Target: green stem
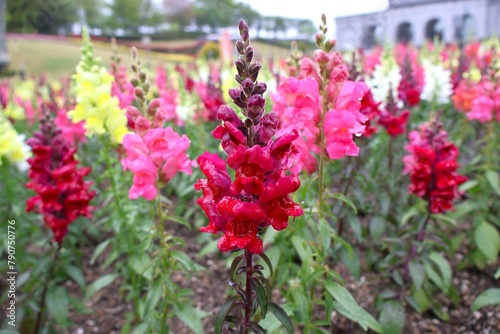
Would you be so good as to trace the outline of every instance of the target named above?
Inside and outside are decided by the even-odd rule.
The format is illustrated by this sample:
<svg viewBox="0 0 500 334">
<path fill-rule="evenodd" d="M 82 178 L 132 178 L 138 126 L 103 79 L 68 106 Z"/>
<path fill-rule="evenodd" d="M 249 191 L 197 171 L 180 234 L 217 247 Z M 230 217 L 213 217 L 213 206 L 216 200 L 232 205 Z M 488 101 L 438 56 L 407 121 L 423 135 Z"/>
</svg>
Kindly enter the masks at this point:
<svg viewBox="0 0 500 334">
<path fill-rule="evenodd" d="M 244 251 L 246 262 L 246 269 L 247 267 L 246 276 L 246 289 L 245 287 L 246 298 L 244 326 L 246 333 L 246 328 L 248 328 L 250 324 L 251 320 L 252 306 L 253 306 L 252 297 L 252 288 L 251 279 L 253 274 L 252 267 L 253 266 L 252 262 L 252 258 L 253 254 L 249 251 L 245 249 Z"/>
<path fill-rule="evenodd" d="M 62 243 L 63 242 L 59 243 L 54 255 L 53 261 L 52 261 L 50 266 L 48 275 L 41 295 L 40 302 L 40 310 L 38 313 L 36 322 L 33 334 L 35 334 L 39 333 L 41 328 L 42 322 L 43 313 L 45 312 L 45 300 L 48 287 L 48 286 L 53 275 L 60 252 L 60 250 L 62 247 Z"/>
<path fill-rule="evenodd" d="M 11 176 L 9 172 L 10 167 L 9 162 L 5 160 L 7 159 L 2 159 L 0 167 L 2 174 L 3 184 L 2 188 L 2 192 L 5 192 L 7 204 L 7 212 L 5 212 L 5 217 L 9 217 L 11 213 L 12 208 L 12 204 L 11 200 L 14 198 L 12 192 Z"/>
<path fill-rule="evenodd" d="M 156 186 L 158 191 L 156 201 L 157 199 L 157 208 L 156 206 L 158 223 L 157 231 L 158 229 L 160 248 L 159 253 L 161 257 L 161 261 L 164 267 L 160 274 L 164 273 L 168 273 L 174 269 L 170 262 L 169 249 L 165 236 L 163 213 L 161 198 L 161 192 L 160 183 L 157 179 Z M 167 321 L 170 310 L 168 303 L 170 300 L 168 288 L 167 286 L 163 284 L 164 290 L 163 296 L 167 302 L 163 310 L 161 324 L 161 333 L 168 333 L 169 331 Z"/>
<path fill-rule="evenodd" d="M 112 164 L 110 152 L 112 151 L 112 147 L 110 141 L 109 143 L 109 138 L 104 138 L 106 139 L 103 139 L 105 150 L 105 156 L 107 168 L 112 189 L 113 193 L 113 198 L 121 220 L 124 222 L 124 217 L 125 217 L 120 201 L 119 193 L 118 192 L 113 170 L 112 168 Z"/>
<path fill-rule="evenodd" d="M 160 244 L 161 249 L 165 248 L 164 247 L 164 225 L 162 212 L 161 197 L 160 188 L 158 182 L 156 182 L 156 186 L 158 190 L 157 195 L 157 206 L 156 210 L 157 210 L 158 230 L 159 234 Z"/>
<path fill-rule="evenodd" d="M 485 149 L 486 161 L 487 170 L 493 169 L 494 165 L 493 160 L 493 152 L 495 148 L 496 144 L 495 137 L 494 125 L 495 121 L 491 121 L 486 124 L 488 133 L 487 134 L 487 144 Z"/>
<path fill-rule="evenodd" d="M 328 74 L 326 69 L 322 69 L 322 81 L 320 89 L 321 89 L 322 101 L 322 110 L 321 110 L 319 126 L 320 132 L 320 154 L 318 172 L 318 187 L 319 205 L 318 210 L 320 218 L 323 218 L 324 214 L 323 212 L 324 204 L 324 178 L 326 158 L 326 140 L 324 130 L 324 124 L 325 116 L 328 110 L 328 93 L 326 88 L 328 80 Z"/>
</svg>

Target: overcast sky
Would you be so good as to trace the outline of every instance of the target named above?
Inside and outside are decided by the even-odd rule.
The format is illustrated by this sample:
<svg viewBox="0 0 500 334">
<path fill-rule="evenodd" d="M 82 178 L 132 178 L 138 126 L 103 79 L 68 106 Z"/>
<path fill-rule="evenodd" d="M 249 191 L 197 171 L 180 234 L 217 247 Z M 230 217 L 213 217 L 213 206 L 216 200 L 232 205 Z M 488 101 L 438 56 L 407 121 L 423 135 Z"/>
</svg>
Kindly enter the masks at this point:
<svg viewBox="0 0 500 334">
<path fill-rule="evenodd" d="M 267 16 L 280 16 L 298 18 L 308 18 L 319 24 L 322 13 L 325 13 L 328 21 L 328 27 L 332 26 L 332 31 L 334 31 L 333 20 L 336 17 L 352 15 L 371 12 L 382 11 L 388 8 L 388 0 L 239 0 L 240 2 L 247 3 L 262 15 Z"/>
</svg>

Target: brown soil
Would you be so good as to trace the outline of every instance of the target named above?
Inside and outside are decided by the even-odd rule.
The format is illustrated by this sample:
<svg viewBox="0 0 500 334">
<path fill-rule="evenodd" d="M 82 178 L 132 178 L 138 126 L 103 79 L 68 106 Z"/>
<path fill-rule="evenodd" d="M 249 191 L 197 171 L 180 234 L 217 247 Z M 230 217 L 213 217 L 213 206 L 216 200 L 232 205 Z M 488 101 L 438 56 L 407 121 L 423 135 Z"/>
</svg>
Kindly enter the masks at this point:
<svg viewBox="0 0 500 334">
<path fill-rule="evenodd" d="M 486 307 L 476 312 L 471 312 L 470 307 L 476 296 L 481 292 L 497 284 L 493 278 L 493 268 L 483 271 L 471 270 L 459 271 L 454 267 L 454 283 L 461 293 L 461 304 L 456 308 L 443 297 L 444 305 L 449 308 L 450 322 L 442 322 L 430 313 L 418 314 L 408 306 L 405 333 L 480 333 L 487 334 L 500 333 L 500 309 L 494 306 Z M 225 266 L 225 254 L 209 254 L 200 258 L 198 254 L 202 246 L 194 239 L 199 232 L 182 227 L 175 232 L 186 240 L 187 249 L 184 251 L 192 258 L 207 269 L 188 279 L 182 272 L 173 273 L 173 280 L 183 287 L 188 287 L 194 291 L 193 302 L 194 307 L 204 310 L 209 315 L 202 320 L 206 333 L 214 333 L 214 319 L 225 299 L 228 289 L 228 272 Z M 132 304 L 125 301 L 125 296 L 119 292 L 121 281 L 118 279 L 94 295 L 86 305 L 88 312 L 80 314 L 70 310 L 70 319 L 73 325 L 60 333 L 82 334 L 87 333 L 119 334 L 126 320 L 126 313 L 132 310 Z M 361 277 L 359 281 L 354 280 L 345 267 L 340 263 L 335 269 L 340 273 L 346 282 L 346 286 L 361 306 L 374 314 L 373 301 L 376 295 L 385 288 L 388 282 L 380 279 L 374 272 Z M 92 246 L 82 249 L 83 255 L 82 268 L 87 285 L 104 274 L 112 272 L 111 268 L 102 271 L 101 266 L 107 256 L 103 253 L 93 265 L 89 264 L 93 251 Z M 331 327 L 324 330 L 334 333 L 364 333 L 358 326 L 335 311 L 331 316 Z M 172 320 L 170 329 L 177 334 L 187 334 L 193 332 L 180 321 Z M 68 291 L 80 291 L 75 283 L 69 280 L 66 284 Z M 295 333 L 301 333 L 300 329 L 296 329 Z"/>
</svg>

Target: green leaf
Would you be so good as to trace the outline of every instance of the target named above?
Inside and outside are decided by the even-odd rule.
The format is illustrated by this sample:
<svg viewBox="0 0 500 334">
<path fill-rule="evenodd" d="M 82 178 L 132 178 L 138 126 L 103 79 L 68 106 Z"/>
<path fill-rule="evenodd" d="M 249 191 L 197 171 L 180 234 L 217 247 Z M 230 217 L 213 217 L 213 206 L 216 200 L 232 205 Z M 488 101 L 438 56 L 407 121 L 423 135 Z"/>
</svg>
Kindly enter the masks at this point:
<svg viewBox="0 0 500 334">
<path fill-rule="evenodd" d="M 416 301 L 419 307 L 418 311 L 420 312 L 424 312 L 430 308 L 431 303 L 424 290 L 423 289 L 419 289 L 414 292 L 413 297 L 415 301 Z"/>
<path fill-rule="evenodd" d="M 382 217 L 374 217 L 370 222 L 369 228 L 370 232 L 370 236 L 371 235 L 373 239 L 378 239 L 381 237 L 385 230 L 386 226 L 386 222 L 384 218 Z"/>
<path fill-rule="evenodd" d="M 485 174 L 488 181 L 495 192 L 500 196 L 500 180 L 498 175 L 499 174 L 492 170 L 488 170 Z"/>
<path fill-rule="evenodd" d="M 96 248 L 94 252 L 90 261 L 90 264 L 94 264 L 95 262 L 95 261 L 108 245 L 110 243 L 111 239 L 109 239 L 99 244 Z"/>
<path fill-rule="evenodd" d="M 310 252 L 304 247 L 305 240 L 302 238 L 296 235 L 295 235 L 291 237 L 291 241 L 298 254 L 302 261 L 304 261 L 310 256 Z"/>
<path fill-rule="evenodd" d="M 240 256 L 235 257 L 232 262 L 230 269 L 230 279 L 234 280 L 234 276 L 236 271 L 238 267 L 238 266 L 243 259 L 244 258 L 241 254 Z"/>
<path fill-rule="evenodd" d="M 320 218 L 317 225 L 318 229 L 319 235 L 321 239 L 323 251 L 323 257 L 327 258 L 326 257 L 328 252 L 331 244 L 331 232 L 332 230 L 328 222 L 324 219 Z"/>
<path fill-rule="evenodd" d="M 358 281 L 361 275 L 361 263 L 360 258 L 358 252 L 353 250 L 353 254 L 349 254 L 349 252 L 344 249 L 342 249 L 340 253 L 341 258 L 343 263 L 344 263 L 351 274 Z"/>
<path fill-rule="evenodd" d="M 198 316 L 196 310 L 187 304 L 180 304 L 174 310 L 174 312 L 179 319 L 192 329 L 195 334 L 204 334 L 203 326 L 201 320 Z"/>
<path fill-rule="evenodd" d="M 166 220 L 171 221 L 177 223 L 186 227 L 190 230 L 192 229 L 192 227 L 190 223 L 186 220 L 184 218 L 180 217 L 168 216 L 170 217 L 166 217 Z"/>
<path fill-rule="evenodd" d="M 281 323 L 275 316 L 269 316 L 259 322 L 261 326 L 267 330 L 269 334 L 270 333 L 274 334 L 278 333 L 282 333 L 285 331 L 278 331 L 282 324 Z M 287 304 L 282 305 L 282 307 L 285 311 L 287 314 L 291 314 L 297 307 L 291 303 L 287 303 Z"/>
<path fill-rule="evenodd" d="M 417 289 L 421 289 L 425 276 L 425 272 L 423 267 L 421 264 L 414 260 L 412 260 L 409 265 L 409 270 L 412 280 L 414 284 Z"/>
<path fill-rule="evenodd" d="M 222 306 L 218 313 L 215 324 L 215 330 L 216 334 L 220 334 L 222 330 L 222 326 L 225 319 L 228 313 L 238 297 L 239 296 L 234 296 L 226 301 Z"/>
<path fill-rule="evenodd" d="M 400 226 L 401 226 L 405 225 L 408 220 L 412 217 L 418 214 L 419 212 L 418 208 L 416 206 L 412 206 L 411 209 L 406 212 L 405 213 L 402 217 Z"/>
<path fill-rule="evenodd" d="M 434 252 L 429 255 L 429 259 L 435 263 L 439 269 L 441 274 L 443 284 L 442 288 L 443 292 L 447 293 L 452 283 L 452 270 L 450 265 L 448 261 L 440 254 L 436 252 Z"/>
<path fill-rule="evenodd" d="M 85 288 L 86 284 L 84 276 L 82 272 L 79 268 L 76 267 L 71 265 L 67 265 L 65 268 L 67 274 L 83 289 Z"/>
<path fill-rule="evenodd" d="M 344 248 L 351 259 L 354 259 L 354 250 L 352 246 L 346 241 L 340 237 L 339 236 L 335 236 L 335 240 L 339 242 Z"/>
<path fill-rule="evenodd" d="M 69 297 L 65 288 L 60 286 L 52 287 L 48 289 L 46 297 L 46 302 L 48 310 L 55 319 L 58 324 L 62 324 L 66 323 L 68 314 L 69 302 Z"/>
<path fill-rule="evenodd" d="M 356 239 L 361 242 L 363 240 L 363 236 L 362 227 L 359 218 L 356 216 L 349 216 L 348 219 L 349 225 L 351 228 L 351 229 L 353 232 Z"/>
<path fill-rule="evenodd" d="M 147 331 L 149 328 L 149 324 L 147 323 L 142 323 L 140 324 L 134 328 L 132 334 L 142 334 L 147 333 Z"/>
<path fill-rule="evenodd" d="M 474 239 L 476 244 L 479 249 L 486 257 L 490 261 L 495 261 L 497 258 L 500 251 L 500 235 L 496 227 L 491 224 L 487 222 L 482 222 L 476 229 L 474 235 Z"/>
<path fill-rule="evenodd" d="M 138 274 L 143 276 L 145 279 L 150 280 L 152 275 L 150 268 L 151 268 L 151 260 L 147 253 L 142 253 L 144 254 L 137 254 L 130 257 L 128 261 L 128 265 Z"/>
<path fill-rule="evenodd" d="M 336 282 L 332 281 L 326 281 L 326 287 L 327 291 L 332 295 L 336 302 L 335 304 L 335 309 L 345 316 L 352 320 L 356 322 L 366 331 L 368 327 L 379 333 L 382 333 L 382 328 L 378 322 L 369 313 L 359 306 L 353 297 L 348 290 L 341 285 Z"/>
<path fill-rule="evenodd" d="M 263 320 L 266 317 L 268 309 L 268 296 L 266 290 L 262 284 L 257 278 L 253 277 L 252 276 L 251 281 L 252 285 L 256 291 L 257 299 L 261 308 L 262 312 L 262 316 Z"/>
<path fill-rule="evenodd" d="M 403 332 L 405 321 L 405 313 L 404 308 L 401 302 L 397 300 L 389 300 L 383 304 L 382 309 L 380 316 L 380 323 L 382 327 L 384 334 L 398 334 Z"/>
<path fill-rule="evenodd" d="M 156 306 L 160 299 L 163 293 L 162 285 L 161 281 L 156 281 L 153 285 L 149 290 L 146 297 L 144 311 L 142 319 L 149 319 L 150 313 Z"/>
<path fill-rule="evenodd" d="M 459 186 L 458 188 L 460 192 L 466 192 L 466 191 L 471 189 L 477 186 L 479 182 L 476 180 L 468 180 Z"/>
<path fill-rule="evenodd" d="M 449 224 L 453 226 L 456 226 L 457 224 L 456 220 L 452 218 L 442 214 L 433 214 L 432 217 L 434 219 L 436 219 L 444 222 Z"/>
<path fill-rule="evenodd" d="M 106 275 L 101 277 L 97 279 L 88 287 L 84 297 L 84 303 L 88 301 L 95 293 L 113 282 L 118 276 L 117 274 L 108 274 Z"/>
<path fill-rule="evenodd" d="M 175 250 L 171 252 L 171 256 L 181 263 L 181 265 L 187 270 L 185 271 L 190 271 L 196 273 L 196 267 L 190 257 L 185 254 L 184 252 Z"/>
<path fill-rule="evenodd" d="M 483 307 L 490 305 L 496 305 L 500 306 L 500 288 L 489 288 L 481 293 L 475 300 L 473 303 L 472 307 L 472 311 L 476 311 Z"/>
<path fill-rule="evenodd" d="M 357 215 L 357 209 L 353 202 L 346 196 L 344 194 L 340 193 L 329 193 L 328 196 L 332 198 L 340 200 L 350 206 Z"/>
<path fill-rule="evenodd" d="M 500 266 L 495 273 L 494 276 L 495 280 L 496 279 L 500 278 Z"/>
<path fill-rule="evenodd" d="M 270 272 L 270 275 L 272 278 L 273 274 L 273 268 L 272 263 L 268 256 L 266 254 L 262 253 L 258 254 L 258 256 L 262 258 L 266 263 Z"/>
<path fill-rule="evenodd" d="M 279 321 L 284 325 L 287 330 L 289 334 L 293 334 L 293 326 L 291 321 L 289 317 L 285 311 L 278 305 L 274 303 L 270 302 L 268 306 L 270 310 Z"/>
</svg>

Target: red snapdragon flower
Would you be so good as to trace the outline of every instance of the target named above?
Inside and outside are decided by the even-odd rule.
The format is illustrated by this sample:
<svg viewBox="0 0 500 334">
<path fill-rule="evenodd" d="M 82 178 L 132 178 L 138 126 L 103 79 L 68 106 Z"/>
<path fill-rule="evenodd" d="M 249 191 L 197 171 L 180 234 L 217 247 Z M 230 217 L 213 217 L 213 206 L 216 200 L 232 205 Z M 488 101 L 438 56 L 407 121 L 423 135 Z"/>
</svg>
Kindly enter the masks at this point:
<svg viewBox="0 0 500 334">
<path fill-rule="evenodd" d="M 26 212 L 35 210 L 43 215 L 45 223 L 52 229 L 55 241 L 61 243 L 67 232 L 69 224 L 79 217 L 84 216 L 90 219 L 93 207 L 89 204 L 95 193 L 89 190 L 91 183 L 84 181 L 84 177 L 90 173 L 91 169 L 87 167 L 78 167 L 79 161 L 75 159 L 76 148 L 72 148 L 69 142 L 63 135 L 59 129 L 55 129 L 46 110 L 41 121 L 41 131 L 34 134 L 27 142 L 32 149 L 33 157 L 27 160 L 30 166 L 28 173 L 30 180 L 25 186 L 35 191 L 37 195 L 27 200 L 26 205 Z"/>
<path fill-rule="evenodd" d="M 253 60 L 253 49 L 249 44 L 248 26 L 241 20 L 239 26 L 241 39 L 236 45 L 240 58 L 235 61 L 238 72 L 235 78 L 241 87 L 229 90 L 229 94 L 235 104 L 241 108 L 246 119 L 241 120 L 233 109 L 225 105 L 220 107 L 216 117 L 223 122 L 211 133 L 214 137 L 221 140 L 223 149 L 228 155 L 226 161 L 215 154 L 205 153 L 198 158 L 199 167 L 207 179 L 200 179 L 195 185 L 195 189 L 203 191 L 203 197 L 197 200 L 209 219 L 209 226 L 201 227 L 201 231 L 215 234 L 219 232 L 224 233 L 217 244 L 220 251 L 227 251 L 245 249 L 253 253 L 262 253 L 263 247 L 259 234 L 262 229 L 270 225 L 278 231 L 287 227 L 290 216 L 295 217 L 303 214 L 302 208 L 290 198 L 290 194 L 296 191 L 300 185 L 298 175 L 288 172 L 291 162 L 290 157 L 297 152 L 293 144 L 299 134 L 295 131 L 283 134 L 274 140 L 270 140 L 276 133 L 278 118 L 274 113 L 264 114 L 265 100 L 262 95 L 267 89 L 265 84 L 256 80 L 261 67 L 259 63 Z M 228 166 L 235 171 L 235 178 L 233 182 L 227 170 Z"/>
<path fill-rule="evenodd" d="M 396 103 L 392 94 L 392 88 L 389 91 L 389 97 L 384 110 L 381 111 L 378 123 L 385 128 L 385 129 L 390 136 L 395 137 L 402 134 L 406 132 L 406 126 L 408 119 L 410 115 L 408 110 L 400 110 Z"/>
<path fill-rule="evenodd" d="M 457 147 L 452 143 L 448 142 L 446 131 L 443 130 L 441 124 L 437 119 L 420 126 L 419 131 L 412 131 L 409 135 L 410 142 L 405 149 L 411 154 L 404 157 L 403 160 L 405 166 L 404 173 L 409 174 L 411 182 L 408 189 L 412 193 L 429 201 L 431 213 L 441 213 L 453 209 L 452 201 L 461 196 L 457 187 L 468 179 L 464 176 L 460 175 L 456 171 L 459 166 L 457 162 L 459 151 Z"/>
<path fill-rule="evenodd" d="M 401 80 L 398 86 L 398 98 L 404 102 L 405 106 L 410 107 L 418 106 L 420 102 L 420 96 L 422 92 L 424 84 L 424 71 L 422 66 L 418 62 L 418 54 L 416 50 L 411 48 L 405 44 L 401 44 L 397 46 L 398 54 L 398 63 L 401 69 Z"/>
</svg>

